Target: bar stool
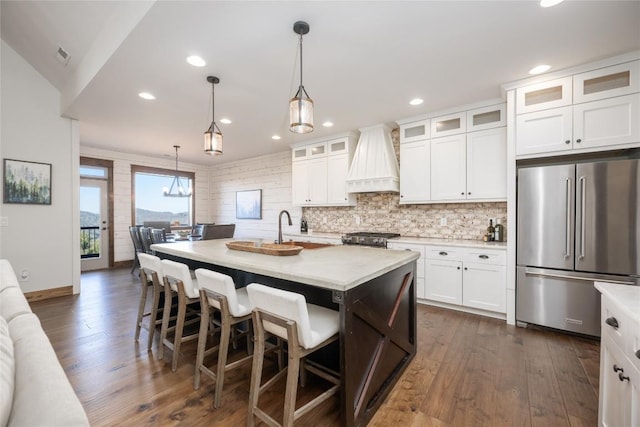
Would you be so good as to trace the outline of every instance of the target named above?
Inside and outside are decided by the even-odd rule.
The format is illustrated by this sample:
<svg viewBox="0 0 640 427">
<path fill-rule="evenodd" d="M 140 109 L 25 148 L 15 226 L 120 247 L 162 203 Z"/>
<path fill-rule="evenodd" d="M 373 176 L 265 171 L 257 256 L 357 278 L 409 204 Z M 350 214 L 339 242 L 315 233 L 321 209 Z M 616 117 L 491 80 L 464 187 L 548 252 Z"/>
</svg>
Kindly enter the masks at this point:
<svg viewBox="0 0 640 427">
<path fill-rule="evenodd" d="M 337 340 L 339 329 L 339 312 L 307 303 L 303 295 L 254 283 L 246 286 L 250 303 L 253 310 L 254 332 L 256 344 L 252 369 L 247 426 L 254 426 L 254 416 L 271 426 L 280 426 L 280 424 L 258 407 L 259 396 L 287 373 L 284 409 L 283 426 L 288 427 L 293 425 L 294 421 L 339 391 L 340 380 L 336 374 L 310 361 L 304 362 L 303 357 Z M 265 330 L 283 339 L 288 341 L 288 369 L 282 370 L 261 386 L 261 381 L 265 341 Z M 298 409 L 295 409 L 297 385 L 301 364 L 303 368 L 333 383 L 332 387 Z"/>
<path fill-rule="evenodd" d="M 199 389 L 201 373 L 206 375 L 216 381 L 214 407 L 218 408 L 220 404 L 225 372 L 241 366 L 252 358 L 252 335 L 251 320 L 252 316 L 246 288 L 236 289 L 233 279 L 227 275 L 204 269 L 198 269 L 195 271 L 200 291 L 201 321 L 199 333 L 195 370 L 194 385 L 195 390 Z M 234 326 L 247 321 L 247 330 L 233 337 L 233 341 L 246 336 L 248 356 L 227 364 L 228 351 Z M 221 316 L 220 325 L 220 340 L 219 345 L 206 349 L 207 337 L 211 329 L 213 317 L 213 311 L 219 311 Z M 215 373 L 203 364 L 204 358 L 215 352 L 218 352 L 217 368 Z"/>
<path fill-rule="evenodd" d="M 140 263 L 140 280 L 142 289 L 137 318 L 135 336 L 135 341 L 139 340 L 140 331 L 142 327 L 148 331 L 148 337 L 147 350 L 151 349 L 156 326 L 161 325 L 162 319 L 157 320 L 157 315 L 159 308 L 160 294 L 164 292 L 164 286 L 160 283 L 163 277 L 161 260 L 158 257 L 141 252 L 137 255 Z M 153 296 L 151 310 L 148 312 L 144 312 L 149 288 L 151 288 Z M 143 317 L 149 317 L 149 324 L 144 324 Z"/>
<path fill-rule="evenodd" d="M 163 313 L 163 320 L 161 330 L 161 341 L 158 355 L 159 359 L 163 359 L 165 346 L 173 351 L 171 370 L 176 372 L 181 343 L 189 341 L 198 338 L 198 334 L 194 334 L 183 336 L 184 327 L 195 322 L 199 321 L 200 315 L 199 309 L 189 310 L 189 306 L 199 303 L 199 290 L 197 280 L 192 278 L 189 268 L 184 264 L 169 260 L 163 259 L 161 262 L 164 275 L 165 301 Z M 173 296 L 177 294 L 178 304 L 178 310 L 176 318 L 176 325 L 170 329 L 168 326 Z M 169 340 L 167 336 L 170 331 L 173 331 L 173 341 Z M 192 317 L 187 319 L 188 314 Z"/>
</svg>

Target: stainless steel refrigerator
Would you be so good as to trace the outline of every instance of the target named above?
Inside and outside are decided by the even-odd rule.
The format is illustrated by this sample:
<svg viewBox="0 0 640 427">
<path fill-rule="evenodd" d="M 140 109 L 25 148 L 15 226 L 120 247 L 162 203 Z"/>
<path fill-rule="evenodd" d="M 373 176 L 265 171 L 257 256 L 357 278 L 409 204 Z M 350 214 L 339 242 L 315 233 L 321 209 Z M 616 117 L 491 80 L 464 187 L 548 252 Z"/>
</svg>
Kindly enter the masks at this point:
<svg viewBox="0 0 640 427">
<path fill-rule="evenodd" d="M 590 163 L 580 163 L 518 168 L 516 320 L 520 323 L 530 323 L 595 336 L 600 336 L 600 295 L 593 285 L 594 280 L 638 285 L 640 272 L 640 161 L 624 159 Z"/>
</svg>

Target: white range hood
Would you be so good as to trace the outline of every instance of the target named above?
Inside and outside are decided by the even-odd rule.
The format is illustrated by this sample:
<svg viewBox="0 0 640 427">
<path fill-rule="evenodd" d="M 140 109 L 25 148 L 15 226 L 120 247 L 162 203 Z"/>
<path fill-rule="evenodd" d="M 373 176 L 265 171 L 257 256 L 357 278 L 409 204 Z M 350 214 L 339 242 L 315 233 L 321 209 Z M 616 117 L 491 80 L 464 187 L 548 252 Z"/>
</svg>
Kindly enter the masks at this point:
<svg viewBox="0 0 640 427">
<path fill-rule="evenodd" d="M 385 124 L 360 129 L 360 136 L 346 181 L 347 192 L 351 193 L 374 192 L 399 192 L 399 173 L 397 160 L 391 139 L 391 127 Z"/>
</svg>

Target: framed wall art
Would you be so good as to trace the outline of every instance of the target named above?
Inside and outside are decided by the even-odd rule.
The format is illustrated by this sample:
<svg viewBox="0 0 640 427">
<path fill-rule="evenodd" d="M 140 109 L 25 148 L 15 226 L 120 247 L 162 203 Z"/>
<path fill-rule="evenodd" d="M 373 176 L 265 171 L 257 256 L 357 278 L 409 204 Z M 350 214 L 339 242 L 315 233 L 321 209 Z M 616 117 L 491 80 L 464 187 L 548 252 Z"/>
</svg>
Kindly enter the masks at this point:
<svg viewBox="0 0 640 427">
<path fill-rule="evenodd" d="M 9 159 L 4 158 L 3 191 L 3 203 L 22 204 L 51 205 L 51 164 Z"/>
<path fill-rule="evenodd" d="M 261 189 L 257 190 L 239 191 L 236 192 L 236 219 L 261 219 L 261 207 L 262 203 L 261 196 Z"/>
</svg>

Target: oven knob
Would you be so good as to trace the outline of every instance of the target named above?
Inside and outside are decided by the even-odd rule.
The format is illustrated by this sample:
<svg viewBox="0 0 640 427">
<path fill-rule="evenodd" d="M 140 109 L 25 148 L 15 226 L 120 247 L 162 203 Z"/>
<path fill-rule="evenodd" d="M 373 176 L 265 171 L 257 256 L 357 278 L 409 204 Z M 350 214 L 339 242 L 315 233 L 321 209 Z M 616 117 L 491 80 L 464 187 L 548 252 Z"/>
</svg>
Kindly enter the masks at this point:
<svg viewBox="0 0 640 427">
<path fill-rule="evenodd" d="M 364 237 L 360 237 L 359 240 L 360 243 L 363 244 L 365 243 L 365 239 Z"/>
</svg>

